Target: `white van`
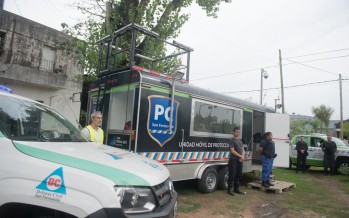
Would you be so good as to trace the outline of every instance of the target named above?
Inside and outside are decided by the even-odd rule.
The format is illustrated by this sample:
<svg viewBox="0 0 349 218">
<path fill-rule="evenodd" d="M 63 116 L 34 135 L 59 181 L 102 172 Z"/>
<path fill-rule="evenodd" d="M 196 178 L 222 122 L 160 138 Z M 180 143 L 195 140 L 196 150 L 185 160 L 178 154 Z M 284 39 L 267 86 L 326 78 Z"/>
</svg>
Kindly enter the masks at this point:
<svg viewBox="0 0 349 218">
<path fill-rule="evenodd" d="M 51 108 L 35 101 L 12 94 L 0 91 L 0 217 L 143 217 L 175 217 L 177 201 L 177 194 L 174 190 L 172 182 L 169 176 L 169 171 L 161 164 L 136 154 L 105 145 L 98 145 L 93 142 L 88 142 L 72 124 Z"/>
</svg>

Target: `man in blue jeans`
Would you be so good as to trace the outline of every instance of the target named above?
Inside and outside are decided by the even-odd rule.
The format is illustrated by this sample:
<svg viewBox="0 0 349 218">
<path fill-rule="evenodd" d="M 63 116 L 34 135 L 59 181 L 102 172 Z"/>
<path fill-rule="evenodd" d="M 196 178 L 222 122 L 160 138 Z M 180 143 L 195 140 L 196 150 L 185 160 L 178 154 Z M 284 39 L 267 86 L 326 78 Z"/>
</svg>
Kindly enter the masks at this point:
<svg viewBox="0 0 349 218">
<path fill-rule="evenodd" d="M 270 177 L 272 170 L 274 158 L 276 157 L 275 150 L 275 144 L 273 140 L 272 142 L 273 137 L 271 132 L 266 132 L 265 135 L 265 140 L 261 141 L 260 148 L 259 146 L 259 151 L 261 155 L 262 167 L 262 186 L 269 188 L 270 186 L 274 186 L 270 182 Z"/>
</svg>

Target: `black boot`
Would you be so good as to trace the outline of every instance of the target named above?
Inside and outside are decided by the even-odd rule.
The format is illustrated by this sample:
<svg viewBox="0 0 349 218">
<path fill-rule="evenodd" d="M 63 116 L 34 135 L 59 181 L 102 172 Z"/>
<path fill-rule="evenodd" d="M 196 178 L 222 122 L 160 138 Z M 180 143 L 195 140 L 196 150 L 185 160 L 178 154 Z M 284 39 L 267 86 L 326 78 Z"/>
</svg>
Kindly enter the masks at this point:
<svg viewBox="0 0 349 218">
<path fill-rule="evenodd" d="M 270 183 L 269 179 L 267 182 L 267 185 L 272 186 L 274 186 L 274 184 Z"/>
<path fill-rule="evenodd" d="M 269 188 L 270 186 L 266 183 L 268 182 L 264 182 L 263 180 L 262 185 L 264 187 Z"/>
<path fill-rule="evenodd" d="M 232 188 L 228 188 L 227 193 L 230 195 L 235 196 L 235 195 Z"/>
<path fill-rule="evenodd" d="M 245 195 L 247 193 L 242 191 L 238 189 L 233 191 L 235 192 L 234 193 Z"/>
</svg>

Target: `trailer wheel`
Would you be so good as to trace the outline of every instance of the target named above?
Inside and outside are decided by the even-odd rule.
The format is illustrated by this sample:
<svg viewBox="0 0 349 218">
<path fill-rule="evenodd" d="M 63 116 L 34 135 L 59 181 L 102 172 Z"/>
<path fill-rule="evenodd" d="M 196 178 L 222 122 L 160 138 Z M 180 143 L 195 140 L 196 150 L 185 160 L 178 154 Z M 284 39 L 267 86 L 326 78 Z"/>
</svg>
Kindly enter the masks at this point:
<svg viewBox="0 0 349 218">
<path fill-rule="evenodd" d="M 207 168 L 202 175 L 201 179 L 198 180 L 198 190 L 203 193 L 209 193 L 214 192 L 217 188 L 218 183 L 217 182 L 218 179 L 217 172 L 214 168 Z"/>
<path fill-rule="evenodd" d="M 225 190 L 228 189 L 228 181 L 229 171 L 228 166 L 227 166 L 220 168 L 218 171 L 218 188 L 221 189 Z"/>
</svg>

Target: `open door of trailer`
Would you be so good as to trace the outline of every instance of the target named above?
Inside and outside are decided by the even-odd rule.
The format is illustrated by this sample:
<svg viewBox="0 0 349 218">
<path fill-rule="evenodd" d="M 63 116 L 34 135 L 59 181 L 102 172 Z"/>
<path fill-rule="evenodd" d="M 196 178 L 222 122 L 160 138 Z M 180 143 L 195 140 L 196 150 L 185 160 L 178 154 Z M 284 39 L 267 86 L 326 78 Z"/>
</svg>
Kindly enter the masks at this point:
<svg viewBox="0 0 349 218">
<path fill-rule="evenodd" d="M 289 115 L 285 114 L 270 113 L 266 113 L 265 126 L 265 131 L 268 132 L 272 132 L 273 136 L 273 140 L 275 143 L 275 151 L 277 155 L 277 158 L 275 158 L 273 166 L 278 167 L 288 167 L 289 165 L 289 139 L 288 137 L 290 125 L 290 120 Z"/>
</svg>

